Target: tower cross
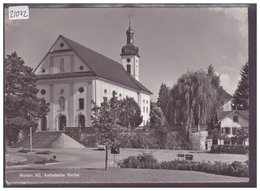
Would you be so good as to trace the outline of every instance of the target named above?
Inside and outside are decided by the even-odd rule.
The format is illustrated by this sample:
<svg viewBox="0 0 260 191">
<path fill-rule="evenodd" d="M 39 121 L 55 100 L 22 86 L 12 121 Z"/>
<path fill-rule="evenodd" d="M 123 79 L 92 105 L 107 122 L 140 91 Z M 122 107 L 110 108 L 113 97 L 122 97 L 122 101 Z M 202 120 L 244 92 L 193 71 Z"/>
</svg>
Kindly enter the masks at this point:
<svg viewBox="0 0 260 191">
<path fill-rule="evenodd" d="M 131 16 L 133 15 L 129 14 L 129 27 L 131 23 Z"/>
</svg>

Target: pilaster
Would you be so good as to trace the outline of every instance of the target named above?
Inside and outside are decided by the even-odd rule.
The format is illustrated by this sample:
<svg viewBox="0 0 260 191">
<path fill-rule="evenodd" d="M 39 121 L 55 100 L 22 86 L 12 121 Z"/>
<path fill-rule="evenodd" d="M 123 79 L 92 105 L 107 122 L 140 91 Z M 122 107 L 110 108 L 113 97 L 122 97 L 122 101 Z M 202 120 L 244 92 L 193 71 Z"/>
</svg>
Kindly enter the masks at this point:
<svg viewBox="0 0 260 191">
<path fill-rule="evenodd" d="M 54 97 L 53 89 L 54 85 L 52 84 L 48 85 L 50 86 L 50 105 L 49 120 L 50 118 L 49 123 L 49 130 L 51 131 L 55 131 L 55 124 L 53 118 L 53 113 Z"/>
<path fill-rule="evenodd" d="M 75 126 L 74 121 L 74 83 L 70 83 L 70 89 L 69 98 L 68 109 L 68 113 L 69 127 L 73 127 Z"/>
</svg>

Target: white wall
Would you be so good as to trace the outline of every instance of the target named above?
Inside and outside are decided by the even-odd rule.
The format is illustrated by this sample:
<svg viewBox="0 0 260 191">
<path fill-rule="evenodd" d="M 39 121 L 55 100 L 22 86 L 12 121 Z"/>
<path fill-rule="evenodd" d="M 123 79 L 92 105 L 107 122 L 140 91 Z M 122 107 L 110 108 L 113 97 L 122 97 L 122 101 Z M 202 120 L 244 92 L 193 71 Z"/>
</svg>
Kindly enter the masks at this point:
<svg viewBox="0 0 260 191">
<path fill-rule="evenodd" d="M 143 117 L 143 121 L 141 125 L 142 126 L 148 125 L 147 124 L 150 120 L 150 115 L 149 117 L 150 111 L 150 95 L 144 94 L 145 93 L 140 93 L 140 103 L 139 105 L 141 110 L 141 114 Z"/>
<path fill-rule="evenodd" d="M 235 136 L 232 133 L 232 128 L 235 127 L 238 129 L 242 127 L 249 127 L 249 120 L 240 114 L 236 112 L 235 112 L 229 116 L 225 118 L 221 121 L 221 132 L 225 132 L 225 129 L 223 128 L 229 128 L 229 132 L 231 133 L 227 135 L 229 138 Z M 234 116 L 238 116 L 238 122 L 234 122 L 233 119 Z"/>
<path fill-rule="evenodd" d="M 229 99 L 225 99 L 223 100 L 224 104 L 222 107 L 223 107 L 223 111 L 232 111 L 231 102 L 231 100 Z"/>
<path fill-rule="evenodd" d="M 150 95 L 148 95 L 144 93 L 139 93 L 136 91 L 128 89 L 119 85 L 111 84 L 105 81 L 101 80 L 97 80 L 96 85 L 96 102 L 99 106 L 102 101 L 103 103 L 103 97 L 106 96 L 109 100 L 112 96 L 112 93 L 114 89 L 117 93 L 117 97 L 120 99 L 126 98 L 127 96 L 129 97 L 133 97 L 135 101 L 139 104 L 141 110 L 141 114 L 143 117 L 143 121 L 141 125 L 142 126 L 146 125 L 150 118 L 149 113 L 150 115 Z M 104 93 L 105 90 L 107 90 L 107 94 Z M 120 98 L 120 93 L 123 96 L 121 97 Z"/>
<path fill-rule="evenodd" d="M 109 83 L 109 82 L 98 79 L 96 82 L 96 102 L 99 106 L 102 101 L 103 103 L 103 97 L 107 97 L 109 100 L 112 96 L 112 92 L 115 91 L 117 92 L 117 95 L 118 99 L 122 99 L 127 97 L 125 96 L 132 97 L 133 97 L 136 102 L 138 103 L 138 96 L 136 91 L 125 88 L 119 85 Z M 106 89 L 107 93 L 105 95 L 105 91 Z M 121 93 L 121 98 L 120 96 Z"/>
<path fill-rule="evenodd" d="M 249 125 L 249 120 L 240 114 L 236 112 L 235 112 L 229 116 L 225 118 L 221 121 L 221 127 L 248 127 Z M 233 118 L 234 116 L 238 116 L 238 122 L 233 122 Z"/>
<path fill-rule="evenodd" d="M 123 66 L 125 70 L 126 72 L 127 70 L 127 65 L 130 64 L 131 66 L 131 74 L 135 79 L 139 81 L 139 58 L 137 56 L 133 55 L 125 55 L 121 57 L 122 59 L 121 58 L 121 63 Z M 129 62 L 127 62 L 128 57 L 131 61 Z"/>
</svg>

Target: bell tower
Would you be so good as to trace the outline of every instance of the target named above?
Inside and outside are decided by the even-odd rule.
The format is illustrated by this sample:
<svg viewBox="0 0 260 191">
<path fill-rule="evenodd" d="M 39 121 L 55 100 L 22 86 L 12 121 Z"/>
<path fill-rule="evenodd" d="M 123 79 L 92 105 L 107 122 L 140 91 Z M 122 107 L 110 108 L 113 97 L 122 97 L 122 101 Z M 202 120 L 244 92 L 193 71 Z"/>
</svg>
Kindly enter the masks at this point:
<svg viewBox="0 0 260 191">
<path fill-rule="evenodd" d="M 139 52 L 139 48 L 134 45 L 134 32 L 131 27 L 131 22 L 129 19 L 129 27 L 127 31 L 126 30 L 127 40 L 127 44 L 121 48 L 121 62 L 125 70 L 137 80 L 139 81 L 139 57 L 140 59 Z"/>
</svg>

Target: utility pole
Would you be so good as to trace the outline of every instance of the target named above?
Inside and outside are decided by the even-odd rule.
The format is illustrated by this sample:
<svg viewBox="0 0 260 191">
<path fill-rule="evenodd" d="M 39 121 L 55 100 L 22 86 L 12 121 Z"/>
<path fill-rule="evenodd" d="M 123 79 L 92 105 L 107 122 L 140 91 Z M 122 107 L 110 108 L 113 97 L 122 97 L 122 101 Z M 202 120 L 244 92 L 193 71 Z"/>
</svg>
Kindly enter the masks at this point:
<svg viewBox="0 0 260 191">
<path fill-rule="evenodd" d="M 32 152 L 32 127 L 30 127 L 30 152 Z"/>
</svg>

